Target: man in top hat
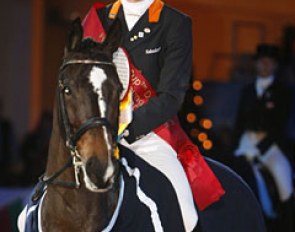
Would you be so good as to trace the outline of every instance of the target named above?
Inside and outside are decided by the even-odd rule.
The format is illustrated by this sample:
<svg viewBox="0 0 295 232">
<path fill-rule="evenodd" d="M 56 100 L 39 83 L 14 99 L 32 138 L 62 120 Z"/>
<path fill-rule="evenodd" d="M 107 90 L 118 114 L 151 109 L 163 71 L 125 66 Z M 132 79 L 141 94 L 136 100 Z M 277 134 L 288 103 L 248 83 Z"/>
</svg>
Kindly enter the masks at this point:
<svg viewBox="0 0 295 232">
<path fill-rule="evenodd" d="M 256 182 L 260 179 L 259 169 L 264 168 L 269 172 L 273 178 L 278 192 L 279 198 L 282 203 L 288 204 L 292 196 L 293 189 L 292 182 L 292 169 L 289 161 L 286 156 L 285 147 L 286 139 L 285 131 L 288 120 L 291 103 L 291 97 L 289 89 L 284 85 L 277 75 L 279 51 L 277 46 L 266 44 L 262 44 L 257 47 L 257 51 L 255 57 L 257 75 L 255 82 L 245 87 L 242 93 L 236 123 L 236 131 L 237 147 L 234 154 L 239 157 L 245 157 L 250 163 L 254 171 Z M 257 191 L 265 214 L 269 217 L 274 217 L 276 212 L 270 207 L 268 207 L 264 197 L 258 183 Z"/>
</svg>

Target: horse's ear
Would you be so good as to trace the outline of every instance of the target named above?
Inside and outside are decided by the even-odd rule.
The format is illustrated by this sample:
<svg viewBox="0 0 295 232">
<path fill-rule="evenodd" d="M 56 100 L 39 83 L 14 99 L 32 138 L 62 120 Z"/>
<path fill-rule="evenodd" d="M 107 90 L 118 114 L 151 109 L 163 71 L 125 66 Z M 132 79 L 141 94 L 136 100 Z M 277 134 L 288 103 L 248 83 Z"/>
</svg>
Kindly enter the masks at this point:
<svg viewBox="0 0 295 232">
<path fill-rule="evenodd" d="M 81 43 L 83 36 L 83 29 L 81 24 L 81 20 L 79 17 L 74 20 L 73 21 L 70 26 L 67 37 L 67 40 L 65 50 L 65 54 L 68 54 L 66 53 L 73 50 Z"/>
<path fill-rule="evenodd" d="M 107 34 L 107 36 L 103 43 L 103 49 L 108 53 L 113 54 L 118 48 L 121 42 L 122 32 L 122 26 L 120 20 L 117 18 L 116 18 L 109 30 Z"/>
</svg>

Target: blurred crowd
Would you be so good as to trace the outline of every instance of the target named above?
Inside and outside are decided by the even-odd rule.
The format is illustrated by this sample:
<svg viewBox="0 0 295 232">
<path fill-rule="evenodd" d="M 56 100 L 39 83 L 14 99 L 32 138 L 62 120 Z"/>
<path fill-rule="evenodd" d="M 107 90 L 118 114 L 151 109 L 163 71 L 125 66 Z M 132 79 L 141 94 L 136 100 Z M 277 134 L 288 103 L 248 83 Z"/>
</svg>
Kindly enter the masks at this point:
<svg viewBox="0 0 295 232">
<path fill-rule="evenodd" d="M 15 129 L 12 124 L 8 119 L 4 118 L 1 110 L 0 115 L 0 186 L 9 186 L 20 187 L 31 186 L 35 184 L 43 173 L 46 165 L 49 140 L 51 133 L 52 121 L 52 117 L 51 113 L 44 112 L 41 117 L 37 126 L 34 130 L 26 134 L 19 143 L 15 135 Z"/>
</svg>

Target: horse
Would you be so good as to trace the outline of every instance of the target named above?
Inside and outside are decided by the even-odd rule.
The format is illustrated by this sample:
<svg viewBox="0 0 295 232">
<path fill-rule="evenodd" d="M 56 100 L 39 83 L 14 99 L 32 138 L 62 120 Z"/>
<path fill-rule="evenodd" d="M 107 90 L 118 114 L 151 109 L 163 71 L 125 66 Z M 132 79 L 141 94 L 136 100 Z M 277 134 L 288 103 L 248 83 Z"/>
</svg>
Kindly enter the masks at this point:
<svg viewBox="0 0 295 232">
<path fill-rule="evenodd" d="M 282 202 L 278 189 L 278 185 L 268 167 L 267 167 L 257 159 L 253 161 L 249 161 L 244 157 L 236 157 L 232 156 L 232 158 L 228 159 L 226 164 L 235 170 L 248 184 L 258 200 L 262 208 L 264 218 L 266 223 L 267 231 L 272 232 L 284 231 L 287 232 L 294 230 L 293 214 L 294 216 L 294 200 L 292 195 L 288 201 Z M 284 163 L 277 162 L 276 165 L 280 166 L 281 169 L 289 170 L 287 165 L 284 166 Z M 281 173 L 280 172 L 277 166 L 276 169 L 277 173 Z"/>
<path fill-rule="evenodd" d="M 64 59 L 60 69 L 55 101 L 52 133 L 50 143 L 46 170 L 35 190 L 31 198 L 31 205 L 27 205 L 19 218 L 25 217 L 26 221 L 19 220 L 18 225 L 21 231 L 85 231 L 89 232 L 96 231 L 144 231 L 148 232 L 155 231 L 181 232 L 185 230 L 175 192 L 169 180 L 131 151 L 117 143 L 117 138 L 119 111 L 119 102 L 122 85 L 112 59 L 113 53 L 118 49 L 120 42 L 120 22 L 116 20 L 109 31 L 103 43 L 97 43 L 89 39 L 82 41 L 83 31 L 80 20 L 75 20 L 72 24 L 66 45 Z M 193 231 L 213 232 L 217 231 L 254 232 L 264 232 L 264 225 L 260 209 L 254 196 L 245 183 L 233 172 L 226 167 L 210 159 L 206 159 L 208 163 L 226 190 L 226 194 L 221 200 L 202 211 L 198 210 L 201 228 L 197 228 Z M 116 155 L 119 149 L 121 155 Z"/>
<path fill-rule="evenodd" d="M 119 95 L 122 89 L 115 67 L 112 61 L 112 55 L 119 45 L 117 30 L 113 30 L 103 44 L 99 44 L 89 41 L 82 42 L 82 30 L 79 19 L 73 24 L 68 36 L 63 63 L 60 70 L 54 109 L 53 126 L 48 155 L 47 167 L 44 175 L 32 198 L 34 200 L 40 197 L 40 192 L 46 191 L 46 195 L 42 199 L 42 217 L 40 221 L 43 231 L 100 231 L 108 224 L 116 208 L 119 195 L 119 166 L 118 161 L 114 156 L 116 133 L 118 125 L 119 105 Z M 82 172 L 84 185 L 81 184 L 81 176 Z"/>
</svg>

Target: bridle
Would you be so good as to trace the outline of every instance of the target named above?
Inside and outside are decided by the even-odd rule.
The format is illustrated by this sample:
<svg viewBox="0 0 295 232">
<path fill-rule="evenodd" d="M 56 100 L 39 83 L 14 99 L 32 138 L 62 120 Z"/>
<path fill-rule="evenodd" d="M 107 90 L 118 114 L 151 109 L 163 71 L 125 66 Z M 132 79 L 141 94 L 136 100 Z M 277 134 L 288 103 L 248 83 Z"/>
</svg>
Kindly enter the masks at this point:
<svg viewBox="0 0 295 232">
<path fill-rule="evenodd" d="M 83 164 L 78 150 L 76 145 L 82 135 L 90 129 L 97 127 L 104 127 L 111 132 L 113 139 L 113 150 L 116 146 L 117 138 L 117 134 L 107 118 L 96 117 L 92 117 L 88 119 L 79 127 L 77 131 L 73 132 L 70 124 L 65 104 L 64 94 L 65 86 L 60 76 L 58 83 L 58 87 L 59 91 L 58 96 L 58 102 L 60 111 L 60 115 L 65 132 L 65 136 L 66 144 L 65 144 L 71 155 L 67 163 L 61 168 L 49 177 L 43 176 L 39 179 L 44 185 L 53 184 L 65 187 L 70 187 L 79 188 L 80 186 L 79 175 Z M 97 65 L 105 65 L 116 66 L 111 62 L 106 62 L 97 60 L 85 59 L 76 59 L 74 60 L 65 61 L 60 67 L 60 71 L 64 70 L 67 66 L 72 65 L 78 64 Z M 74 167 L 75 175 L 75 182 L 63 181 L 56 180 L 56 178 L 62 174 L 68 167 Z M 104 189 L 100 189 L 102 193 L 110 189 L 110 186 Z"/>
</svg>

